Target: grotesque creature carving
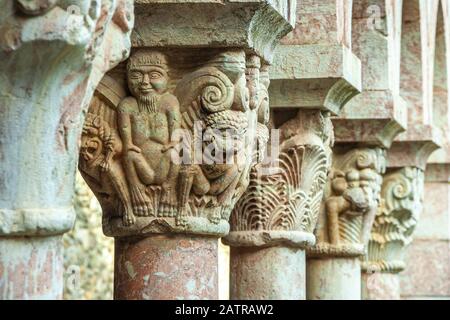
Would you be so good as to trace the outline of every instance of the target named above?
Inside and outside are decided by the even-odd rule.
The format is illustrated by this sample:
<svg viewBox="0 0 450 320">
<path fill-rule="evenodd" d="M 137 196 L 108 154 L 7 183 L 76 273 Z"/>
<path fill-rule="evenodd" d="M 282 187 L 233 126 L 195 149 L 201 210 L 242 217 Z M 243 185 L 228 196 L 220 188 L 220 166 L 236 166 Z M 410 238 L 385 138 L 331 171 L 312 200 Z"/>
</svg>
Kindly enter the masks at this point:
<svg viewBox="0 0 450 320">
<path fill-rule="evenodd" d="M 259 95 L 264 96 L 264 91 L 254 89 L 255 81 L 259 79 L 259 58 L 251 56 L 247 61 L 244 53 L 240 51 L 223 52 L 213 55 L 198 67 L 198 61 L 171 70 L 168 55 L 149 49 L 141 49 L 131 56 L 126 67 L 126 78 L 129 91 L 112 77 L 105 77 L 96 92 L 96 97 L 91 104 L 82 139 L 83 143 L 80 158 L 80 169 L 102 204 L 104 215 L 104 225 L 106 234 L 117 235 L 173 231 L 178 232 L 197 232 L 209 234 L 222 234 L 228 231 L 228 219 L 232 208 L 247 187 L 255 142 L 258 129 L 257 121 L 259 117 L 267 123 L 268 110 L 260 111 Z M 100 125 L 97 131 L 92 129 L 92 123 Z M 250 101 L 257 101 L 256 106 L 250 107 Z M 116 218 L 119 214 L 123 218 L 120 224 Z"/>
<path fill-rule="evenodd" d="M 333 155 L 333 163 L 322 211 L 316 233 L 320 245 L 328 244 L 338 251 L 352 248 L 358 252 L 362 251 L 368 240 L 370 232 L 380 201 L 380 191 L 382 180 L 381 174 L 385 171 L 385 158 L 383 149 L 360 148 L 341 153 L 337 152 Z"/>
</svg>

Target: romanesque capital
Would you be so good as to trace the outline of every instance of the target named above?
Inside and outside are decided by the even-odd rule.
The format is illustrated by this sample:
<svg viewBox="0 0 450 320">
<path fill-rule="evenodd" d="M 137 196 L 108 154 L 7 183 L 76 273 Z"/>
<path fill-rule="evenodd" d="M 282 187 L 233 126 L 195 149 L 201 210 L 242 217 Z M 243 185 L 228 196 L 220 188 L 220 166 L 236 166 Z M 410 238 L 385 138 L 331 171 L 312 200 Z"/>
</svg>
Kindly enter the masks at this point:
<svg viewBox="0 0 450 320">
<path fill-rule="evenodd" d="M 363 254 L 370 236 L 370 232 L 380 201 L 380 192 L 382 177 L 386 167 L 385 152 L 382 148 L 356 148 L 348 150 L 335 148 L 333 155 L 333 161 L 319 217 L 319 221 L 315 232 L 317 239 L 317 245 L 307 251 L 310 257 L 355 257 Z"/>
<path fill-rule="evenodd" d="M 0 108 L 2 116 L 0 120 L 0 139 L 6 143 L 0 143 L 0 180 L 9 182 L 0 185 L 0 236 L 41 235 L 39 236 L 61 234 L 73 227 L 75 216 L 72 206 L 72 198 L 78 150 L 77 142 L 81 132 L 83 111 L 87 105 L 98 82 L 105 72 L 127 57 L 130 49 L 130 36 L 134 18 L 132 0 L 113 1 L 109 0 L 97 1 L 17 0 L 12 1 L 1 1 L 0 28 Z"/>
<path fill-rule="evenodd" d="M 316 241 L 313 232 L 316 223 L 330 162 L 331 146 L 333 139 L 333 130 L 329 114 L 318 110 L 312 111 L 299 110 L 296 116 L 283 124 L 277 129 L 272 129 L 268 149 L 270 153 L 266 156 L 265 161 L 252 167 L 249 187 L 232 211 L 231 222 L 231 233 L 223 240 L 230 246 L 244 247 L 249 246 L 257 247 L 270 246 L 281 244 L 303 248 L 313 245 Z"/>
<path fill-rule="evenodd" d="M 421 169 L 413 167 L 406 167 L 390 171 L 384 175 L 381 191 L 381 202 L 373 226 L 369 242 L 367 254 L 362 265 L 362 270 L 369 273 L 376 272 L 398 273 L 404 269 L 404 263 L 403 258 L 406 248 L 412 241 L 412 236 L 423 208 L 424 173 Z"/>
<path fill-rule="evenodd" d="M 133 53 L 123 68 L 104 78 L 98 87 L 87 114 L 82 136 L 79 167 L 82 174 L 102 205 L 105 234 L 112 236 L 125 236 L 161 233 L 190 233 L 202 235 L 225 235 L 229 230 L 228 219 L 235 204 L 247 188 L 250 168 L 257 160 L 257 146 L 266 144 L 268 136 L 267 122 L 269 113 L 267 99 L 268 75 L 258 56 L 245 54 L 243 50 L 227 50 L 213 51 L 206 54 L 190 55 L 181 63 L 176 53 L 167 53 L 152 49 L 139 49 Z"/>
</svg>

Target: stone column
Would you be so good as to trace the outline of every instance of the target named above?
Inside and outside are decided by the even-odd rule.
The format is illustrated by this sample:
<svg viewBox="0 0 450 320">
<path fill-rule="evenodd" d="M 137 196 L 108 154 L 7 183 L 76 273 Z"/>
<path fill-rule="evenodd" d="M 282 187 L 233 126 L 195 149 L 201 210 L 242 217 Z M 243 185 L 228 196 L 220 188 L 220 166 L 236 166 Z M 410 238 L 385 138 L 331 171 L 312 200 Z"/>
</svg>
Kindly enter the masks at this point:
<svg viewBox="0 0 450 320">
<path fill-rule="evenodd" d="M 401 26 L 401 79 L 399 91 L 404 98 L 408 108 L 407 119 L 407 130 L 396 137 L 387 154 L 387 171 L 383 179 L 381 194 L 381 204 L 376 217 L 367 252 L 363 264 L 363 278 L 362 291 L 364 299 L 400 299 L 400 290 L 398 273 L 404 269 L 404 258 L 405 249 L 412 240 L 412 235 L 418 221 L 422 208 L 424 184 L 424 173 L 429 156 L 440 146 L 442 137 L 440 130 L 434 123 L 433 106 L 433 84 L 434 36 L 433 29 L 436 21 L 433 17 L 437 11 L 437 1 L 415 1 L 403 3 L 403 18 Z"/>
<path fill-rule="evenodd" d="M 366 1 L 354 1 L 351 19 L 353 52 L 361 59 L 362 69 L 362 93 L 349 101 L 343 108 L 339 117 L 333 118 L 336 142 L 333 151 L 333 164 L 320 213 L 318 225 L 316 229 L 317 245 L 308 250 L 307 269 L 307 298 L 314 300 L 318 299 L 335 300 L 360 300 L 361 294 L 360 257 L 364 255 L 372 224 L 378 208 L 382 178 L 385 168 L 385 155 L 393 140 L 406 126 L 405 104 L 398 94 L 399 72 L 399 35 L 398 22 L 401 17 L 397 1 L 385 6 L 385 1 L 370 1 L 380 8 L 380 14 L 376 16 L 378 20 L 372 21 L 373 15 Z"/>
<path fill-rule="evenodd" d="M 328 6 L 320 5 L 323 10 L 319 10 L 317 1 L 302 1 L 297 8 L 298 21 L 294 31 L 285 37 L 275 53 L 273 64 L 270 69 L 271 84 L 269 90 L 271 110 L 270 141 L 264 163 L 252 167 L 249 187 L 232 212 L 231 232 L 224 240 L 231 248 L 230 299 L 278 299 L 305 300 L 305 276 L 306 272 L 305 249 L 315 244 L 314 228 L 316 224 L 330 163 L 331 146 L 333 142 L 333 129 L 329 115 L 338 113 L 344 104 L 360 91 L 361 81 L 360 62 L 352 53 L 345 21 L 352 8 L 333 1 L 326 1 Z M 315 19 L 326 22 L 327 30 L 323 29 L 324 25 L 314 23 Z"/>
<path fill-rule="evenodd" d="M 143 1 L 136 6 L 136 24 L 132 39 L 134 50 L 129 60 L 105 76 L 96 90 L 85 124 L 82 138 L 79 168 L 83 176 L 96 195 L 102 205 L 104 234 L 115 238 L 115 268 L 114 299 L 218 299 L 217 262 L 218 238 L 229 233 L 229 217 L 234 206 L 248 186 L 250 169 L 254 161 L 253 152 L 259 141 L 267 140 L 267 131 L 260 119 L 268 119 L 266 65 L 271 61 L 274 48 L 278 40 L 292 29 L 290 13 L 295 9 L 295 1 L 260 2 L 248 1 L 227 2 L 218 4 L 206 1 L 167 3 Z"/>
<path fill-rule="evenodd" d="M 32 1 L 16 0 L 12 1 L 2 1 L 0 47 L 0 174 L 0 299 L 57 299 L 62 297 L 63 283 L 62 234 L 71 229 L 75 218 L 72 202 L 78 147 L 77 142 L 81 131 L 82 115 L 96 85 L 104 73 L 128 55 L 130 45 L 129 38 L 133 21 L 133 1 Z"/>
</svg>

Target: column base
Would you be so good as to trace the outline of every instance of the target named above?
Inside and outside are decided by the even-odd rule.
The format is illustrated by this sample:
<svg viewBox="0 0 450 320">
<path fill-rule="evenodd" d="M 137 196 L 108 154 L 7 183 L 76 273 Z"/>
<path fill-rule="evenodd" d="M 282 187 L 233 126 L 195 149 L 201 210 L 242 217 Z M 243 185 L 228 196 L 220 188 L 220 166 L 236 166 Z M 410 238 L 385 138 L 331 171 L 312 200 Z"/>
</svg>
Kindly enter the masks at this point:
<svg viewBox="0 0 450 320">
<path fill-rule="evenodd" d="M 248 300 L 252 299 L 265 300 L 305 300 L 305 251 L 299 248 L 283 247 L 252 248 L 240 247 L 231 247 L 230 286 L 230 298 L 233 300 Z"/>
<path fill-rule="evenodd" d="M 307 300 L 361 300 L 361 270 L 359 257 L 349 257 L 343 258 L 331 257 L 318 259 L 314 258 L 308 258 L 306 274 L 307 274 L 306 284 Z"/>
<path fill-rule="evenodd" d="M 53 236 L 49 237 L 0 237 L 0 300 L 49 300 L 62 299 L 63 289 L 63 251 L 62 236 Z"/>
<path fill-rule="evenodd" d="M 156 235 L 144 238 L 115 238 L 115 264 L 114 299 L 119 300 L 179 300 L 218 299 L 218 238 L 182 235 L 169 236 L 163 235 Z"/>
</svg>

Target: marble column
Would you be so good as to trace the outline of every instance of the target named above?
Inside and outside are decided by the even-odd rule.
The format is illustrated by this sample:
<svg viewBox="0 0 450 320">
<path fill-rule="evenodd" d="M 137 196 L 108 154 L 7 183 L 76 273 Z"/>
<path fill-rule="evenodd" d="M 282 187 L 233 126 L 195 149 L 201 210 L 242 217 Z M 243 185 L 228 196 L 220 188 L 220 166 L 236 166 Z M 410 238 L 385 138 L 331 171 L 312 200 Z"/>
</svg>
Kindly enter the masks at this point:
<svg viewBox="0 0 450 320">
<path fill-rule="evenodd" d="M 365 1 L 354 1 L 350 23 L 352 31 L 351 36 L 353 52 L 361 59 L 362 69 L 362 93 L 349 101 L 341 111 L 340 115 L 332 119 L 335 130 L 335 146 L 333 150 L 333 162 L 316 229 L 317 245 L 307 251 L 307 298 L 314 300 L 360 300 L 361 296 L 360 258 L 364 255 L 372 226 L 380 201 L 380 192 L 382 177 L 386 167 L 386 151 L 399 133 L 406 129 L 406 106 L 399 94 L 398 85 L 400 77 L 399 58 L 399 39 L 400 35 L 398 25 L 401 20 L 401 9 L 398 2 L 391 2 L 387 6 L 384 0 L 370 2 L 381 10 L 376 22 Z"/>
<path fill-rule="evenodd" d="M 423 208 L 424 174 L 429 156 L 442 144 L 442 132 L 434 123 L 433 90 L 434 32 L 430 32 L 435 25 L 434 14 L 438 1 L 415 1 L 403 3 L 403 18 L 401 22 L 401 79 L 399 91 L 404 98 L 408 108 L 407 119 L 407 130 L 396 137 L 387 153 L 387 170 L 384 176 L 381 191 L 381 202 L 376 216 L 362 270 L 364 281 L 362 285 L 363 299 L 400 299 L 399 273 L 404 269 L 404 256 L 407 246 L 411 243 L 413 234 Z"/>
<path fill-rule="evenodd" d="M 283 39 L 275 52 L 273 63 L 269 70 L 271 82 L 269 89 L 271 113 L 270 130 L 270 140 L 263 163 L 253 166 L 251 174 L 249 187 L 235 207 L 232 213 L 230 234 L 223 241 L 231 246 L 230 295 L 231 299 L 267 299 L 304 300 L 306 296 L 306 276 L 305 249 L 314 245 L 316 240 L 313 233 L 317 219 L 330 164 L 331 146 L 333 142 L 333 129 L 330 116 L 338 113 L 345 104 L 360 91 L 361 83 L 360 61 L 351 53 L 350 33 L 346 21 L 351 12 L 351 6 L 333 1 L 326 1 L 326 6 L 313 1 L 302 1 L 297 8 L 297 23 L 295 29 Z M 316 19 L 329 22 L 326 26 L 313 23 Z"/>
<path fill-rule="evenodd" d="M 2 31 L 0 37 L 0 165 L 0 299 L 60 299 L 63 292 L 63 254 L 62 235 L 72 228 L 75 218 L 72 201 L 78 150 L 78 139 L 81 133 L 83 115 L 95 87 L 103 74 L 127 56 L 130 48 L 130 35 L 133 22 L 133 1 L 32 1 L 1 1 L 0 27 Z"/>
<path fill-rule="evenodd" d="M 129 59 L 106 75 L 97 88 L 87 116 L 82 137 L 79 168 L 83 176 L 98 198 L 102 207 L 104 233 L 115 238 L 115 268 L 114 299 L 218 299 L 218 238 L 229 233 L 229 217 L 234 206 L 247 188 L 251 167 L 254 163 L 254 150 L 267 139 L 267 129 L 262 119 L 268 119 L 267 90 L 267 65 L 272 60 L 273 50 L 279 39 L 291 30 L 295 17 L 289 16 L 295 9 L 296 1 L 283 1 L 273 2 L 236 1 L 219 4 L 207 1 L 167 3 L 141 2 L 135 7 L 136 22 L 132 38 L 133 50 Z"/>
</svg>

